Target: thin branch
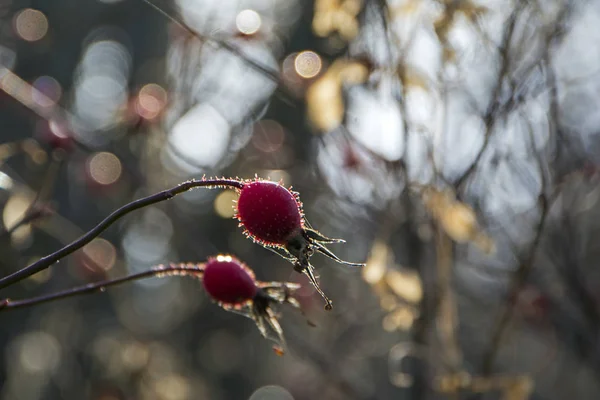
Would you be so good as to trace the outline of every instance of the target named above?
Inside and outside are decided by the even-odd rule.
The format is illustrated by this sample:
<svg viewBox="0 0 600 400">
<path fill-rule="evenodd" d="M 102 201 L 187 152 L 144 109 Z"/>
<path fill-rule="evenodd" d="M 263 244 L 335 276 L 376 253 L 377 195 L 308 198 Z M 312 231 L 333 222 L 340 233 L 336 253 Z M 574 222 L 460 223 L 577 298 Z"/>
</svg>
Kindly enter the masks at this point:
<svg viewBox="0 0 600 400">
<path fill-rule="evenodd" d="M 204 271 L 204 264 L 171 264 L 168 266 L 158 266 L 146 271 L 120 278 L 92 283 L 58 292 L 47 295 L 20 300 L 5 299 L 0 301 L 0 312 L 12 309 L 28 307 L 44 303 L 76 296 L 81 295 L 103 292 L 109 287 L 136 280 L 153 277 L 158 277 L 168 275 L 201 275 Z"/>
<path fill-rule="evenodd" d="M 499 49 L 502 59 L 502 63 L 496 84 L 492 92 L 491 102 L 483 118 L 485 125 L 485 130 L 484 143 L 470 166 L 455 183 L 455 188 L 460 188 L 477 167 L 478 164 L 488 146 L 494 125 L 496 120 L 496 116 L 501 105 L 498 99 L 502 89 L 502 86 L 510 67 L 510 62 L 509 51 L 515 29 L 517 19 L 525 2 L 521 2 L 510 15 L 507 28 L 504 32 L 502 43 Z"/>
<path fill-rule="evenodd" d="M 282 82 L 279 72 L 267 66 L 256 60 L 250 58 L 241 51 L 241 50 L 230 43 L 208 36 L 200 34 L 192 28 L 163 9 L 151 0 L 141 0 L 169 20 L 193 36 L 201 40 L 212 42 L 212 43 L 238 57 L 251 67 L 265 75 L 274 82 L 278 84 L 278 91 L 290 105 L 295 103 L 294 98 L 295 96 L 286 90 Z"/>
<path fill-rule="evenodd" d="M 549 198 L 543 195 L 539 199 L 541 211 L 541 215 L 533 242 L 527 256 L 519 265 L 514 274 L 507 300 L 505 307 L 493 330 L 492 338 L 487 350 L 484 354 L 482 366 L 482 373 L 485 377 L 490 374 L 503 337 L 513 316 L 518 294 L 527 280 L 530 271 L 533 266 L 545 227 L 549 210 L 551 205 L 557 197 L 559 192 L 557 191 Z"/>
<path fill-rule="evenodd" d="M 112 213 L 92 229 L 75 241 L 55 252 L 10 275 L 0 279 L 0 289 L 7 287 L 47 268 L 61 259 L 81 248 L 98 236 L 111 225 L 118 220 L 129 213 L 138 209 L 170 199 L 193 188 L 201 187 L 218 188 L 235 188 L 240 189 L 244 186 L 242 181 L 230 179 L 204 179 L 202 180 L 192 180 L 182 183 L 175 187 L 132 202 L 118 209 Z"/>
<path fill-rule="evenodd" d="M 461 370 L 463 361 L 463 354 L 457 339 L 456 330 L 458 316 L 456 303 L 452 287 L 452 262 L 454 257 L 453 244 L 448 236 L 438 224 L 435 239 L 436 245 L 437 267 L 436 325 L 442 353 L 445 362 L 450 369 L 456 372 Z"/>
</svg>

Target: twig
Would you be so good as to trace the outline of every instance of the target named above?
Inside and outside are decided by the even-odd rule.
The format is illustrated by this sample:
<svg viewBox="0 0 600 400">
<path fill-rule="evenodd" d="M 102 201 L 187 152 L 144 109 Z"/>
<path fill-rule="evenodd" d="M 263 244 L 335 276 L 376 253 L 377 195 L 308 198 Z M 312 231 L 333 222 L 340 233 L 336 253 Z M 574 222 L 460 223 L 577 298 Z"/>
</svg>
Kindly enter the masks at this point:
<svg viewBox="0 0 600 400">
<path fill-rule="evenodd" d="M 556 187 L 549 196 L 547 190 L 551 183 L 546 177 L 541 157 L 534 148 L 534 139 L 532 133 L 533 127 L 530 125 L 529 133 L 531 150 L 539 165 L 540 169 L 540 176 L 542 180 L 542 194 L 540 197 L 541 215 L 532 245 L 528 255 L 524 261 L 519 266 L 514 276 L 506 306 L 497 324 L 491 341 L 487 351 L 484 356 L 482 367 L 483 374 L 486 375 L 490 373 L 503 336 L 514 313 L 514 309 L 519 291 L 521 290 L 527 279 L 529 272 L 533 265 L 546 223 L 550 207 L 560 193 L 564 182 Z M 552 44 L 559 40 L 564 33 L 563 25 L 570 15 L 571 9 L 567 1 L 563 6 L 558 18 L 555 22 L 555 28 L 546 35 L 546 50 L 545 54 L 542 58 L 548 65 L 549 50 Z M 552 102 L 555 100 L 556 90 L 556 85 L 551 85 Z M 552 108 L 557 104 L 551 104 Z M 557 116 L 557 113 L 552 114 Z"/>
<path fill-rule="evenodd" d="M 241 189 L 243 185 L 242 181 L 230 179 L 205 179 L 201 180 L 192 180 L 182 183 L 175 187 L 129 203 L 113 212 L 96 226 L 78 239 L 68 245 L 53 253 L 44 257 L 28 266 L 10 275 L 0 279 L 0 289 L 7 287 L 47 268 L 66 256 L 81 248 L 98 236 L 111 225 L 124 216 L 131 212 L 153 204 L 168 200 L 179 194 L 183 193 L 193 188 L 202 187 L 225 187 Z"/>
<path fill-rule="evenodd" d="M 503 83 L 510 66 L 510 62 L 509 51 L 513 36 L 517 19 L 525 2 L 521 2 L 511 14 L 509 18 L 508 25 L 504 33 L 501 45 L 499 51 L 502 57 L 502 63 L 496 84 L 492 92 L 491 102 L 483 118 L 485 125 L 485 132 L 484 141 L 472 164 L 457 180 L 455 184 L 455 188 L 460 188 L 477 167 L 478 164 L 488 146 L 494 125 L 496 120 L 496 116 L 501 105 L 498 98 L 501 92 Z"/>
<path fill-rule="evenodd" d="M 526 258 L 519 265 L 514 275 L 508 296 L 507 303 L 493 330 L 493 335 L 487 350 L 484 354 L 482 365 L 482 373 L 485 377 L 490 374 L 504 334 L 513 316 L 515 306 L 519 292 L 525 283 L 535 260 L 547 219 L 550 207 L 557 196 L 558 190 L 550 199 L 545 196 L 540 196 L 540 201 L 541 215 L 533 242 Z"/>
<path fill-rule="evenodd" d="M 294 96 L 285 89 L 278 71 L 272 69 L 256 60 L 251 59 L 235 46 L 225 41 L 208 36 L 200 34 L 192 28 L 160 7 L 151 0 L 141 0 L 169 20 L 193 36 L 199 39 L 211 42 L 223 49 L 238 57 L 251 67 L 267 76 L 274 82 L 278 84 L 278 90 L 287 102 L 294 105 Z"/>
<path fill-rule="evenodd" d="M 199 275 L 203 273 L 204 269 L 203 264 L 171 264 L 168 266 L 158 266 L 146 271 L 120 278 L 92 283 L 58 292 L 22 300 L 17 300 L 5 299 L 0 301 L 0 312 L 7 310 L 32 306 L 48 302 L 86 294 L 90 294 L 98 292 L 103 292 L 109 287 L 136 280 L 152 277 L 156 277 L 166 275 Z"/>
<path fill-rule="evenodd" d="M 456 335 L 457 315 L 456 304 L 452 289 L 452 275 L 453 245 L 450 239 L 440 226 L 436 226 L 436 235 L 437 279 L 438 288 L 437 293 L 436 318 L 436 322 L 439 339 L 442 349 L 442 354 L 449 368 L 455 371 L 460 371 L 462 367 L 463 356 Z"/>
</svg>

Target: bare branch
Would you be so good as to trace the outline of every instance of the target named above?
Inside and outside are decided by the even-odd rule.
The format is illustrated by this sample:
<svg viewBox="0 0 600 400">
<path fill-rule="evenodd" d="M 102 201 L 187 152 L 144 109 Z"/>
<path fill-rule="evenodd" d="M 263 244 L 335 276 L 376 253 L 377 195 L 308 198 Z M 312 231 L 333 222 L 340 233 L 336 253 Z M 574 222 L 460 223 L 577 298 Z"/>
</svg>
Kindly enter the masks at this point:
<svg viewBox="0 0 600 400">
<path fill-rule="evenodd" d="M 28 307 L 66 298 L 82 295 L 103 292 L 109 287 L 115 286 L 124 283 L 146 278 L 163 276 L 168 275 L 201 275 L 204 270 L 204 264 L 185 264 L 171 264 L 168 266 L 161 266 L 153 267 L 152 269 L 121 278 L 96 282 L 46 295 L 22 300 L 14 300 L 8 299 L 0 300 L 0 312 L 13 309 Z"/>
<path fill-rule="evenodd" d="M 118 209 L 112 213 L 97 225 L 81 237 L 68 245 L 53 253 L 44 257 L 30 265 L 10 275 L 0 279 L 0 289 L 7 287 L 47 268 L 61 259 L 81 248 L 98 236 L 111 225 L 118 220 L 131 212 L 153 204 L 168 200 L 193 188 L 202 187 L 225 187 L 241 189 L 243 185 L 242 181 L 230 179 L 204 179 L 202 180 L 192 180 L 182 183 L 175 187 L 132 202 Z"/>
</svg>

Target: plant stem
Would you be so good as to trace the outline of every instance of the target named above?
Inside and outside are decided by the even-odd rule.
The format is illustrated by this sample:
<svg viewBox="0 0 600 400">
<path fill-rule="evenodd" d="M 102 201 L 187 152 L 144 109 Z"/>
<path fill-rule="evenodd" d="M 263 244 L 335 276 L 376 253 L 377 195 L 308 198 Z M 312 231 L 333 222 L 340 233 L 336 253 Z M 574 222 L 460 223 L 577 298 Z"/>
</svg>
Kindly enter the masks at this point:
<svg viewBox="0 0 600 400">
<path fill-rule="evenodd" d="M 112 213 L 92 229 L 78 239 L 55 252 L 42 258 L 26 267 L 12 274 L 0 279 L 0 289 L 7 287 L 47 268 L 61 259 L 81 248 L 90 242 L 115 222 L 124 216 L 131 212 L 153 204 L 168 200 L 179 194 L 183 193 L 193 188 L 200 187 L 234 188 L 241 189 L 243 186 L 243 182 L 239 180 L 229 179 L 205 179 L 201 180 L 192 180 L 184 182 L 172 188 L 141 199 L 136 200 L 123 206 Z"/>
<path fill-rule="evenodd" d="M 146 271 L 134 274 L 126 277 L 92 283 L 58 292 L 47 295 L 20 300 L 12 300 L 8 299 L 0 300 L 0 312 L 11 309 L 27 307 L 56 300 L 87 294 L 99 292 L 103 292 L 109 287 L 136 280 L 152 277 L 167 275 L 201 275 L 204 270 L 204 264 L 172 264 L 168 266 L 159 266 Z"/>
</svg>

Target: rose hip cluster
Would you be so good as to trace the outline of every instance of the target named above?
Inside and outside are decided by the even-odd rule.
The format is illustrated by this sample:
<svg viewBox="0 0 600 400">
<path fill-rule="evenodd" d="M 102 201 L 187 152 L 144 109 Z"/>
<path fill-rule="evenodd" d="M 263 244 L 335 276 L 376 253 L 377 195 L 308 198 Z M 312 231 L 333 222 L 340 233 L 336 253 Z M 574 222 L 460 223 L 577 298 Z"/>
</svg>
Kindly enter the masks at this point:
<svg viewBox="0 0 600 400">
<path fill-rule="evenodd" d="M 220 306 L 225 310 L 241 314 L 253 320 L 257 326 L 262 336 L 275 342 L 274 350 L 280 355 L 284 353 L 285 343 L 282 329 L 273 306 L 279 304 L 289 304 L 300 310 L 300 304 L 294 296 L 294 292 L 301 287 L 297 284 L 286 282 L 265 282 L 257 281 L 252 270 L 237 258 L 229 255 L 219 255 L 210 258 L 204 263 L 197 264 L 189 263 L 162 265 L 126 277 L 97 282 L 42 296 L 21 300 L 4 299 L 0 301 L 0 311 L 28 307 L 43 303 L 81 295 L 102 292 L 109 287 L 136 280 L 153 277 L 184 276 L 200 279 L 208 295 Z"/>
<path fill-rule="evenodd" d="M 325 308 L 331 311 L 332 303 L 320 288 L 310 259 L 315 252 L 319 252 L 339 263 L 354 266 L 361 266 L 365 264 L 343 261 L 328 249 L 325 244 L 345 242 L 341 239 L 332 239 L 307 226 L 298 193 L 286 188 L 280 183 L 260 179 L 246 180 L 220 178 L 196 180 L 185 182 L 175 187 L 132 202 L 116 210 L 83 236 L 55 252 L 10 275 L 0 279 L 0 289 L 20 281 L 51 266 L 59 260 L 81 248 L 119 219 L 132 211 L 166 200 L 197 187 L 236 189 L 239 194 L 235 214 L 245 234 L 256 242 L 274 251 L 292 263 L 296 271 L 305 274 L 326 303 Z M 107 281 L 96 282 L 47 295 L 21 300 L 4 299 L 0 301 L 0 310 L 16 309 L 73 296 L 103 291 L 108 287 L 135 280 L 155 276 L 184 275 L 201 279 L 206 293 L 224 309 L 253 319 L 263 336 L 276 342 L 276 351 L 282 355 L 285 344 L 283 334 L 274 305 L 289 304 L 296 308 L 301 308 L 293 293 L 301 286 L 287 282 L 262 282 L 256 280 L 253 272 L 242 262 L 230 255 L 219 255 L 199 264 L 174 264 L 156 267 L 143 272 Z"/>
</svg>

